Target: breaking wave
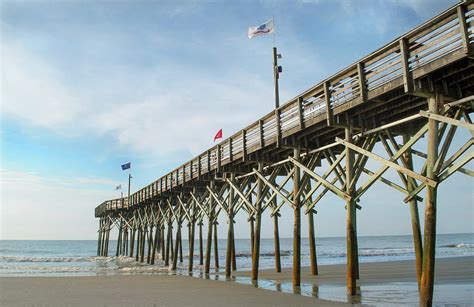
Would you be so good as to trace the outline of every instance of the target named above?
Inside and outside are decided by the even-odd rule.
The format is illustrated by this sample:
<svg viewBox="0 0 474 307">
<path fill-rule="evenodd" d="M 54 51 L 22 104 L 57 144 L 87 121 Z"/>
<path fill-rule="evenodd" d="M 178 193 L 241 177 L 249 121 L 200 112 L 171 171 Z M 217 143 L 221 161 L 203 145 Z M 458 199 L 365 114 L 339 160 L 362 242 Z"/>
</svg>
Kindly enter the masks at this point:
<svg viewBox="0 0 474 307">
<path fill-rule="evenodd" d="M 474 244 L 472 243 L 460 243 L 458 244 L 454 244 L 444 245 L 440 247 L 455 248 L 474 248 Z"/>
<path fill-rule="evenodd" d="M 94 262 L 98 259 L 102 258 L 104 257 L 26 257 L 6 256 L 0 256 L 0 262 L 55 262 L 59 263 L 70 262 Z"/>
</svg>

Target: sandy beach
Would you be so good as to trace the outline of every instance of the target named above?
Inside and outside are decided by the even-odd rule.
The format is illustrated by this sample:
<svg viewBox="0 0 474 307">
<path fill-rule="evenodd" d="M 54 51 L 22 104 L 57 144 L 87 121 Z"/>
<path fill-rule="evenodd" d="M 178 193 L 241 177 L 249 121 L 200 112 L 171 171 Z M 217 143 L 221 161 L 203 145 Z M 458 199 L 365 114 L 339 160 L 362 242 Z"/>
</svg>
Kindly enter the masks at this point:
<svg viewBox="0 0 474 307">
<path fill-rule="evenodd" d="M 32 306 L 58 305 L 81 306 L 275 306 L 344 305 L 343 301 L 347 301 L 345 294 L 345 265 L 327 265 L 320 267 L 320 275 L 316 277 L 310 275 L 307 267 L 303 270 L 300 294 L 294 294 L 291 285 L 291 268 L 284 269 L 282 273 L 276 273 L 271 270 L 261 270 L 260 274 L 259 289 L 249 284 L 248 272 L 235 272 L 235 281 L 225 281 L 222 277 L 223 273 L 213 274 L 207 279 L 176 275 L 126 275 L 83 277 L 6 277 L 0 278 L 0 305 L 5 306 L 27 305 Z M 360 295 L 353 299 L 351 303 L 375 305 L 387 303 L 401 303 L 416 304 L 417 300 L 413 260 L 375 263 L 363 263 L 360 267 Z M 469 304 L 473 302 L 474 284 L 474 257 L 443 258 L 437 261 L 435 302 L 442 303 Z"/>
</svg>

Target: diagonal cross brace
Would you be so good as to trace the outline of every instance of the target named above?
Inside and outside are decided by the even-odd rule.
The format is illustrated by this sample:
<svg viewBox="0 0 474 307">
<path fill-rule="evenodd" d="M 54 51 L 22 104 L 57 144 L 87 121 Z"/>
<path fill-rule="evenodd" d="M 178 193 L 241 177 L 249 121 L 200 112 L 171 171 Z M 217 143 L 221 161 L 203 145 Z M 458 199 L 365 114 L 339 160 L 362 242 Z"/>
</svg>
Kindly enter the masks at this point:
<svg viewBox="0 0 474 307">
<path fill-rule="evenodd" d="M 437 183 L 435 180 L 430 179 L 415 172 L 405 168 L 395 163 L 359 147 L 346 141 L 336 137 L 336 141 L 352 149 L 353 150 L 365 155 L 384 164 L 389 167 L 401 172 L 415 179 L 417 179 L 426 184 L 433 187 L 436 187 Z"/>
<path fill-rule="evenodd" d="M 402 146 L 395 154 L 395 155 L 390 158 L 390 161 L 395 161 L 401 157 L 405 152 L 411 148 L 413 144 L 417 142 L 428 130 L 428 124 L 425 124 L 415 135 L 411 137 L 409 141 Z M 390 168 L 386 165 L 382 165 L 366 183 L 357 190 L 356 195 L 356 200 L 360 198 L 370 187 L 384 172 Z"/>
<path fill-rule="evenodd" d="M 332 192 L 343 199 L 347 201 L 351 201 L 351 196 L 346 193 L 338 188 L 334 185 L 329 182 L 325 179 L 318 175 L 314 172 L 302 164 L 291 157 L 289 157 L 289 160 L 300 168 L 307 173 L 316 180 L 318 181 Z"/>
<path fill-rule="evenodd" d="M 238 187 L 236 187 L 234 183 L 229 179 L 226 179 L 226 180 L 229 184 L 230 187 L 234 189 L 234 190 L 239 196 L 248 206 L 248 208 L 253 210 L 254 212 L 258 211 L 256 209 L 248 200 Z"/>
</svg>

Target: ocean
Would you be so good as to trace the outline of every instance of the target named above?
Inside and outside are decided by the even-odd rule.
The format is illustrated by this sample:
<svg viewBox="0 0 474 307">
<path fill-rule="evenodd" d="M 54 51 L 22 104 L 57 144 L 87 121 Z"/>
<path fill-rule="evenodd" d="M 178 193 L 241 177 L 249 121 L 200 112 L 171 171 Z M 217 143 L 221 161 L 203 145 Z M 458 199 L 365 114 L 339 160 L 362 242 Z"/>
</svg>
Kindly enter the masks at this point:
<svg viewBox="0 0 474 307">
<path fill-rule="evenodd" d="M 93 240 L 0 240 L 0 276 L 82 276 L 132 274 L 156 274 L 168 270 L 159 259 L 153 266 L 142 263 L 137 263 L 134 258 L 124 257 L 115 257 L 116 241 L 111 240 L 109 244 L 109 257 L 96 257 L 97 242 Z M 359 262 L 375 262 L 414 259 L 413 244 L 411 235 L 399 236 L 375 236 L 359 237 Z M 436 252 L 438 257 L 474 256 L 474 233 L 468 234 L 441 234 L 437 236 Z M 341 237 L 316 238 L 318 264 L 336 264 L 345 263 L 345 238 Z M 236 253 L 238 270 L 250 270 L 251 266 L 250 247 L 250 239 L 236 239 Z M 261 239 L 260 268 L 274 268 L 273 239 Z M 281 258 L 282 267 L 292 267 L 292 238 L 282 238 L 280 242 Z M 302 238 L 302 266 L 310 265 L 308 239 Z M 225 267 L 226 240 L 222 239 L 218 241 L 219 251 L 219 263 L 221 268 Z M 188 248 L 187 241 L 183 241 L 183 252 L 184 262 L 178 266 L 178 270 L 187 270 L 187 260 Z M 195 244 L 195 270 L 199 270 L 198 257 L 198 244 Z M 214 266 L 214 253 L 211 259 L 211 266 Z"/>
</svg>

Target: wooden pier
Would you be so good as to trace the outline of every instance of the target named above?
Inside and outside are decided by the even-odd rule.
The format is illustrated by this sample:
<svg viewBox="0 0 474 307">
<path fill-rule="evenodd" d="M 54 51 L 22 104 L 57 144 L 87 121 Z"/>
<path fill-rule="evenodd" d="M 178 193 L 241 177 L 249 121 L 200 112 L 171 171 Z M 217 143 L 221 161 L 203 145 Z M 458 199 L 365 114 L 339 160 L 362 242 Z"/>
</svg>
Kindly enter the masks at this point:
<svg viewBox="0 0 474 307">
<path fill-rule="evenodd" d="M 346 209 L 347 263 L 347 293 L 354 296 L 359 275 L 357 232 L 357 211 L 363 207 L 362 197 L 377 180 L 406 195 L 404 202 L 409 205 L 399 210 L 410 210 L 416 263 L 416 271 L 420 292 L 420 306 L 432 305 L 434 277 L 437 201 L 437 188 L 456 171 L 472 177 L 474 172 L 464 167 L 473 159 L 474 128 L 470 116 L 474 107 L 474 1 L 463 1 L 302 93 L 257 121 L 128 197 L 105 201 L 95 209 L 95 216 L 100 219 L 99 224 L 97 254 L 108 257 L 110 229 L 115 226 L 119 231 L 116 255 L 129 255 L 139 261 L 155 264 L 155 254 L 160 253 L 166 265 L 176 270 L 178 261 L 183 262 L 182 237 L 183 226 L 187 226 L 189 243 L 189 271 L 193 269 L 195 236 L 199 242 L 199 265 L 203 265 L 205 274 L 210 274 L 213 255 L 215 268 L 224 265 L 226 277 L 236 270 L 236 254 L 234 238 L 235 216 L 243 214 L 248 218 L 252 245 L 252 280 L 258 281 L 261 222 L 265 211 L 269 211 L 273 220 L 275 247 L 275 271 L 281 271 L 278 226 L 281 219 L 294 222 L 293 265 L 293 286 L 300 286 L 301 218 L 308 218 L 312 275 L 318 275 L 314 215 L 327 192 L 335 194 Z M 223 214 L 228 220 L 226 263 L 218 263 L 217 246 L 217 218 Z M 462 145 L 452 143 L 454 135 L 461 129 L 468 131 L 471 137 Z M 424 231 L 420 227 L 418 203 L 424 201 Z M 390 169 L 399 174 L 400 182 L 391 181 L 384 175 Z M 281 206 L 290 206 L 295 216 L 280 216 Z M 382 144 L 385 154 L 371 152 L 376 144 Z M 380 164 L 379 169 L 367 169 L 369 160 Z M 413 155 L 424 160 L 421 166 L 413 162 Z M 203 247 L 203 227 L 207 227 L 207 241 Z"/>
</svg>

